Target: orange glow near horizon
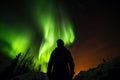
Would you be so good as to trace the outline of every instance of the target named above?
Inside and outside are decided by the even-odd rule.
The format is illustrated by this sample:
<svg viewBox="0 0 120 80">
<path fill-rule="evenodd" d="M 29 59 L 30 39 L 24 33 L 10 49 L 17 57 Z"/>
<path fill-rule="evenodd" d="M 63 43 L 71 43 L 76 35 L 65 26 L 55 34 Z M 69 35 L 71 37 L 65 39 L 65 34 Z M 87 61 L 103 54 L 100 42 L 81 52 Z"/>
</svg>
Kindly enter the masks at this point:
<svg viewBox="0 0 120 80">
<path fill-rule="evenodd" d="M 107 55 L 105 55 L 98 57 L 95 58 L 96 55 L 92 56 L 94 55 L 89 55 L 91 56 L 86 56 L 79 58 L 76 57 L 76 55 L 74 59 L 75 65 L 75 72 L 74 76 L 75 76 L 79 73 L 81 72 L 79 71 L 86 71 L 92 68 L 96 68 L 98 65 L 102 63 L 102 59 L 104 58 L 101 57 L 106 57 L 105 59 L 107 59 L 107 57 L 105 56 Z M 113 54 L 113 57 L 118 56 L 116 53 L 114 56 Z M 110 57 L 109 58 L 110 60 Z"/>
<path fill-rule="evenodd" d="M 74 44 L 70 49 L 72 55 L 75 63 L 75 68 L 74 72 L 75 70 L 75 75 L 73 76 L 75 76 L 81 71 L 86 71 L 92 68 L 96 68 L 97 66 L 103 62 L 103 59 L 107 60 L 107 61 L 112 59 L 113 58 L 117 56 L 120 56 L 119 51 L 119 50 L 114 47 L 113 46 L 108 44 L 109 43 L 103 43 L 99 42 L 99 43 L 96 41 L 90 41 L 90 42 L 88 41 L 87 43 L 83 45 L 79 45 L 79 42 L 76 43 L 78 44 Z"/>
</svg>

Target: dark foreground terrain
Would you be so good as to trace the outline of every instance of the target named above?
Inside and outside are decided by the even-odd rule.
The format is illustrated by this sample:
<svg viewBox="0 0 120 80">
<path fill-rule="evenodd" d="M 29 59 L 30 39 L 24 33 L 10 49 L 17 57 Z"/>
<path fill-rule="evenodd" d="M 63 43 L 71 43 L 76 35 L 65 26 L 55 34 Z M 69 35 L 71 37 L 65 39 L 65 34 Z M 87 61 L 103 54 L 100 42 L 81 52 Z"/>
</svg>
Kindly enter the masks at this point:
<svg viewBox="0 0 120 80">
<path fill-rule="evenodd" d="M 12 61 L 10 65 L 5 68 L 6 69 L 1 72 L 0 73 L 0 80 L 48 80 L 47 75 L 46 73 L 43 73 L 39 71 L 38 72 L 34 72 L 34 70 L 30 70 L 29 68 L 30 64 L 30 60 L 33 60 L 31 59 L 27 61 L 26 61 L 23 56 L 23 59 L 19 60 L 20 55 L 19 53 L 13 61 Z M 120 56 L 116 57 L 112 59 L 107 61 L 105 60 L 102 61 L 104 62 L 100 64 L 95 68 L 90 69 L 87 71 L 81 71 L 78 73 L 79 74 L 75 76 L 73 80 L 120 80 Z M 17 64 L 19 63 L 23 65 L 21 65 Z"/>
<path fill-rule="evenodd" d="M 80 73 L 76 76 L 75 76 L 74 80 L 120 80 L 120 56 L 113 58 L 112 60 L 108 61 L 103 60 L 103 63 L 98 65 L 98 67 L 90 69 L 87 71 L 80 71 Z"/>
</svg>

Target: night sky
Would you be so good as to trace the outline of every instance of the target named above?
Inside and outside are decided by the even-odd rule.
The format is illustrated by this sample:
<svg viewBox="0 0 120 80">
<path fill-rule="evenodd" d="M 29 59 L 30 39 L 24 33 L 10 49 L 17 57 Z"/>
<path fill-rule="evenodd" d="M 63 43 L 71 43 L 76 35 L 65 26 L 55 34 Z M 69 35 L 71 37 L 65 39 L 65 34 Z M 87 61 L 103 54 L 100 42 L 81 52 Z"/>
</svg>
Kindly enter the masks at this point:
<svg viewBox="0 0 120 80">
<path fill-rule="evenodd" d="M 119 1 L 115 0 L 57 0 L 59 1 L 55 1 L 60 4 L 66 8 L 66 11 L 68 15 L 72 20 L 72 21 L 74 24 L 75 40 L 72 45 L 71 45 L 68 47 L 70 50 L 73 56 L 75 64 L 75 70 L 76 74 L 81 71 L 83 70 L 87 70 L 91 68 L 95 67 L 99 64 L 102 63 L 103 57 L 105 60 L 109 60 L 112 58 L 116 56 L 120 56 L 120 32 L 119 25 L 120 27 L 119 18 L 120 18 L 119 13 L 120 8 L 119 3 Z M 3 23 L 3 22 L 6 24 L 16 24 L 17 21 L 27 24 L 32 25 L 32 27 L 30 26 L 26 28 L 34 30 L 34 34 L 36 34 L 35 38 L 33 39 L 37 39 L 38 42 L 34 44 L 40 43 L 41 37 L 40 35 L 40 38 L 38 37 L 39 33 L 36 27 L 35 29 L 33 26 L 37 26 L 36 25 L 31 14 L 29 10 L 29 2 L 32 0 L 28 1 L 30 0 L 7 0 L 0 2 L 0 22 Z M 1 52 L 0 57 L 0 63 L 1 69 L 9 62 L 9 58 L 3 54 Z M 0 48 L 1 48 L 5 45 L 1 43 L 3 42 L 0 38 Z M 19 29 L 24 29 L 24 27 L 23 27 Z M 13 29 L 17 27 L 12 27 Z M 10 28 L 10 29 L 12 28 L 8 27 L 6 28 Z M 49 1 L 51 0 L 47 0 Z"/>
</svg>

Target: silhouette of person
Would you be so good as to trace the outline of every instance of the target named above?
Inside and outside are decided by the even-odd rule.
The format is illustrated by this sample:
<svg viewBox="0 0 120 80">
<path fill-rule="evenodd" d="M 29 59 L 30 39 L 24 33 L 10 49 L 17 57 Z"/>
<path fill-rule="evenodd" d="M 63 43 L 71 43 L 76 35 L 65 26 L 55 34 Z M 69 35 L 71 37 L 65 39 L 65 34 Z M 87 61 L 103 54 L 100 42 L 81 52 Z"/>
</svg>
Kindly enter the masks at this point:
<svg viewBox="0 0 120 80">
<path fill-rule="evenodd" d="M 64 43 L 62 39 L 58 39 L 57 42 L 57 46 L 53 51 L 51 54 L 51 55 L 48 65 L 48 71 L 47 72 L 49 80 L 72 80 L 74 73 L 74 64 L 72 56 L 69 50 L 65 47 L 64 48 Z"/>
</svg>

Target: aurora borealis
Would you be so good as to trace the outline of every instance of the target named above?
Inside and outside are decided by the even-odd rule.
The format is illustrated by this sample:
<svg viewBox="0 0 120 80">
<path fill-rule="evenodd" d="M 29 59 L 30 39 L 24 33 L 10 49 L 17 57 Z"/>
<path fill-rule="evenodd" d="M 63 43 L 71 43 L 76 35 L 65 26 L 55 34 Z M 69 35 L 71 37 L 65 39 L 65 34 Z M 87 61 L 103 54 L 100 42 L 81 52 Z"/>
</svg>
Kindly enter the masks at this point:
<svg viewBox="0 0 120 80">
<path fill-rule="evenodd" d="M 43 65 L 43 64 L 48 62 L 50 55 L 51 51 L 55 48 L 56 44 L 55 45 L 56 40 L 60 38 L 64 40 L 65 44 L 66 45 L 67 45 L 73 42 L 75 37 L 74 35 L 72 22 L 70 20 L 63 10 L 62 9 L 61 10 L 59 4 L 57 7 L 56 4 L 55 5 L 54 0 L 53 2 L 49 2 L 49 4 L 47 0 L 43 1 L 44 0 L 37 0 L 36 3 L 38 4 L 35 4 L 35 8 L 32 8 L 36 10 L 32 11 L 35 16 L 35 19 L 38 25 L 38 28 L 41 32 L 42 30 L 43 35 L 42 42 L 39 49 L 39 54 L 40 64 L 45 67 L 40 67 L 43 68 L 42 70 L 44 70 L 44 68 L 46 68 L 46 65 Z"/>
<path fill-rule="evenodd" d="M 71 44 L 74 40 L 75 38 L 72 21 L 70 19 L 67 15 L 63 8 L 61 10 L 62 6 L 56 4 L 54 0 L 34 0 L 28 5 L 32 5 L 29 7 L 31 8 L 29 12 L 32 12 L 30 13 L 34 20 L 33 21 L 35 22 L 36 26 L 35 26 L 38 30 L 39 35 L 36 37 L 41 37 L 40 43 L 39 46 L 39 51 L 40 52 L 36 53 L 36 56 L 32 53 L 30 51 L 31 55 L 35 56 L 34 61 L 33 59 L 33 64 L 35 64 L 35 69 L 37 70 L 41 64 L 41 70 L 42 72 L 46 72 L 47 70 L 47 64 L 49 60 L 50 54 L 52 51 L 56 46 L 56 40 L 60 38 L 64 40 L 66 46 L 67 45 Z M 37 40 L 33 39 L 35 35 L 32 30 L 28 30 L 29 25 L 26 24 L 21 22 L 21 24 L 18 19 L 18 22 L 12 24 L 6 25 L 3 21 L 0 25 L 1 27 L 0 32 L 3 34 L 0 34 L 0 39 L 4 41 L 10 45 L 5 45 L 1 50 L 8 56 L 12 59 L 20 52 L 25 53 L 30 46 L 37 46 L 35 45 L 31 45 Z M 11 28 L 12 27 L 14 28 Z M 21 29 L 18 29 L 19 28 Z"/>
<path fill-rule="evenodd" d="M 119 14 L 120 6 L 118 1 L 116 0 L 4 0 L 0 2 L 0 64 L 1 70 L 9 63 L 9 59 L 13 59 L 21 50 L 23 55 L 26 52 L 29 47 L 30 51 L 29 55 L 34 57 L 33 63 L 37 63 L 36 64 L 35 66 L 37 70 L 39 64 L 45 64 L 42 66 L 46 66 L 49 58 L 49 52 L 56 47 L 56 43 L 55 42 L 57 38 L 62 37 L 67 45 L 70 43 L 71 45 L 68 46 L 71 52 L 75 62 L 75 72 L 76 74 L 80 72 L 80 71 L 87 70 L 93 67 L 95 67 L 102 62 L 103 58 L 106 59 L 120 55 L 120 32 L 119 25 L 120 27 L 119 18 Z M 42 67 L 43 71 L 46 71 L 46 67 Z M 44 61 L 39 61 L 39 60 L 43 60 Z M 46 57 L 48 58 L 43 58 Z"/>
</svg>

